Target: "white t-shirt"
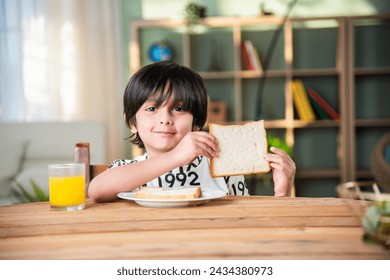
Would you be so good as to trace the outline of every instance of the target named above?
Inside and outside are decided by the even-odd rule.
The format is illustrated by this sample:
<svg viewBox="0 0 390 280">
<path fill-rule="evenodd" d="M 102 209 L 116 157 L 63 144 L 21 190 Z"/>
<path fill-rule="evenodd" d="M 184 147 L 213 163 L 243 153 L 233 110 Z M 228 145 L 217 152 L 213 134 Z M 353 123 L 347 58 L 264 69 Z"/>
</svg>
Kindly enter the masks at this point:
<svg viewBox="0 0 390 280">
<path fill-rule="evenodd" d="M 176 187 L 187 187 L 200 186 L 203 191 L 212 190 L 210 191 L 218 189 L 229 195 L 249 195 L 246 182 L 243 175 L 213 178 L 212 179 L 210 172 L 210 159 L 200 156 L 189 164 L 181 167 L 176 168 L 169 172 L 147 183 L 146 186 L 161 187 L 165 189 Z M 137 157 L 132 160 L 116 160 L 108 167 L 111 168 L 116 167 L 146 160 L 148 156 L 146 152 L 145 154 Z"/>
</svg>

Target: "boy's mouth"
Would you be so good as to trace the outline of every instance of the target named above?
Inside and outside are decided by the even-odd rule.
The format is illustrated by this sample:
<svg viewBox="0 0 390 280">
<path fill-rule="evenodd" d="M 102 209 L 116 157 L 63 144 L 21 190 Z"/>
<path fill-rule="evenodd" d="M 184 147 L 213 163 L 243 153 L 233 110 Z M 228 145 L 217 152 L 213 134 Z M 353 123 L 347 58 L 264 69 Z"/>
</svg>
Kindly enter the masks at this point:
<svg viewBox="0 0 390 280">
<path fill-rule="evenodd" d="M 175 133 L 171 131 L 156 131 L 155 133 L 162 135 L 174 135 Z"/>
</svg>

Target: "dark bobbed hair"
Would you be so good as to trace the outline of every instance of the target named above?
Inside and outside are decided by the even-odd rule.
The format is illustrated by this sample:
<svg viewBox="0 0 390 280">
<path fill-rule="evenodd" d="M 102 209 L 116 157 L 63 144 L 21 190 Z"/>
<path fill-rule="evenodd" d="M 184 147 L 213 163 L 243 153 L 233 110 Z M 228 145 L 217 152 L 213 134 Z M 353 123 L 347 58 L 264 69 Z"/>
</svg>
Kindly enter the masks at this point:
<svg viewBox="0 0 390 280">
<path fill-rule="evenodd" d="M 155 97 L 157 108 L 163 105 L 172 95 L 174 104 L 180 104 L 184 110 L 189 112 L 194 116 L 193 127 L 198 126 L 200 130 L 205 124 L 207 117 L 207 101 L 208 103 L 207 93 L 202 79 L 199 74 L 189 68 L 172 62 L 165 61 L 151 64 L 145 66 L 136 72 L 131 78 L 125 89 L 123 100 L 124 106 L 124 115 L 128 128 L 130 125 L 137 126 L 136 114 L 140 107 L 151 97 Z M 131 142 L 141 148 L 145 148 L 142 140 L 136 132 L 134 135 L 130 136 Z"/>
</svg>

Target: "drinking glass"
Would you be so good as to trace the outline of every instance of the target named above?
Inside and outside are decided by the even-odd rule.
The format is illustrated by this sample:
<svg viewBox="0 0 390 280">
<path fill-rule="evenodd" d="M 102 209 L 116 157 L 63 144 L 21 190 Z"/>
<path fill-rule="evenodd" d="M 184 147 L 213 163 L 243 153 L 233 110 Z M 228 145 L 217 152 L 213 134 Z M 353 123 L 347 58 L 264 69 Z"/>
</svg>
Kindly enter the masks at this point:
<svg viewBox="0 0 390 280">
<path fill-rule="evenodd" d="M 81 210 L 85 208 L 85 163 L 69 163 L 67 164 L 53 164 L 48 166 L 49 174 L 49 184 L 50 204 L 51 210 L 64 211 L 68 211 Z"/>
</svg>

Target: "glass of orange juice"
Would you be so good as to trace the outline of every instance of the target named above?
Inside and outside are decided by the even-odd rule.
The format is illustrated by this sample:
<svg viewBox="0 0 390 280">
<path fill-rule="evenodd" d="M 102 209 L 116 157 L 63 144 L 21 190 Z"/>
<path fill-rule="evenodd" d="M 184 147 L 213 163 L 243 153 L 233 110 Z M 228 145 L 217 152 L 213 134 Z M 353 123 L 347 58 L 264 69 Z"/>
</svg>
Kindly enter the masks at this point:
<svg viewBox="0 0 390 280">
<path fill-rule="evenodd" d="M 85 163 L 69 163 L 67 164 L 53 164 L 48 166 L 49 174 L 49 186 L 50 206 L 52 210 L 65 211 L 81 210 L 85 208 Z"/>
</svg>

